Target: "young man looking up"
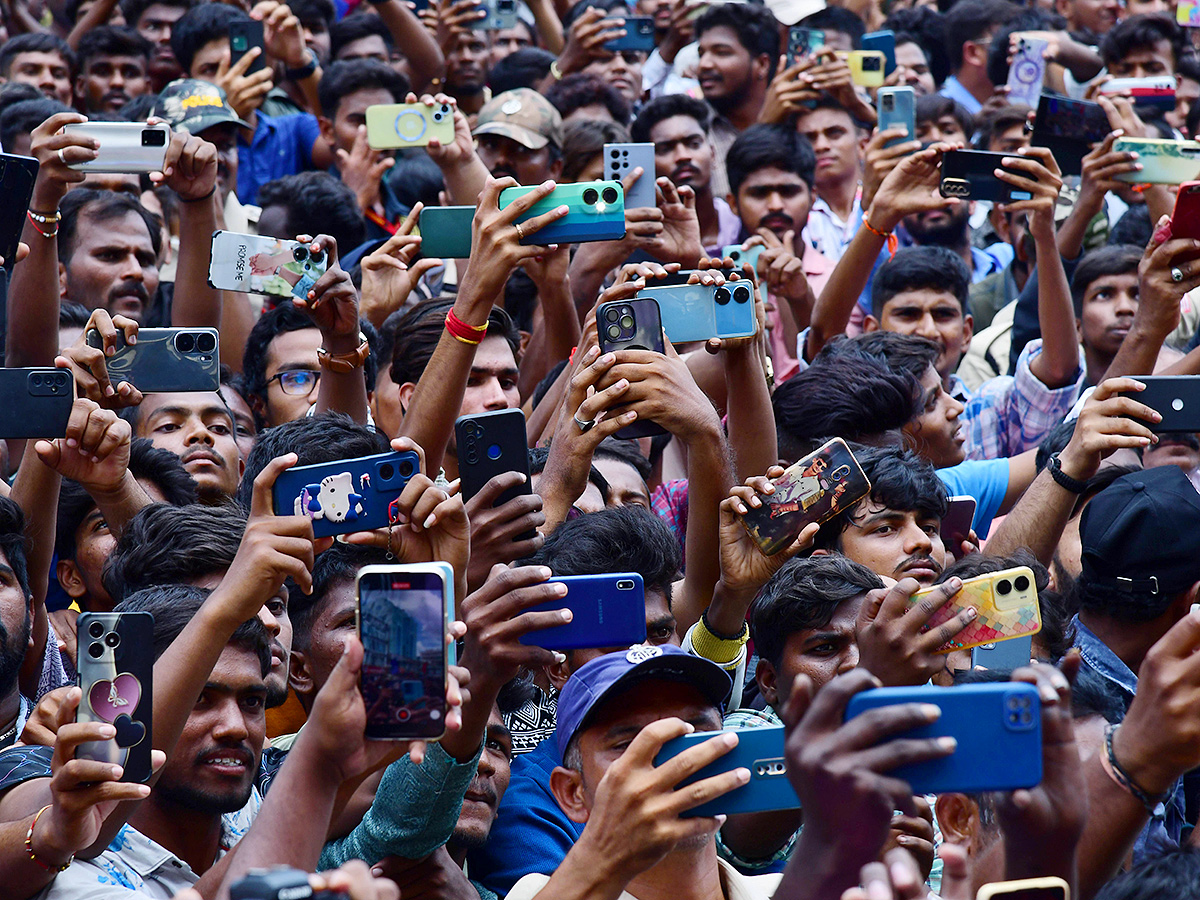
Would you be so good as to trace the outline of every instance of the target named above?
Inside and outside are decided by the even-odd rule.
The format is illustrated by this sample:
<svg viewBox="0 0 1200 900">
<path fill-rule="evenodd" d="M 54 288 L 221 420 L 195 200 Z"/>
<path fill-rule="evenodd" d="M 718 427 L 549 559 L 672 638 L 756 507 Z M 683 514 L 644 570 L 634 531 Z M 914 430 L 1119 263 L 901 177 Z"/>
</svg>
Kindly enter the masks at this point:
<svg viewBox="0 0 1200 900">
<path fill-rule="evenodd" d="M 1111 245 L 1096 249 L 1084 255 L 1076 267 L 1071 280 L 1071 292 L 1078 323 L 1078 335 L 1086 365 L 1086 382 L 1091 385 L 1098 385 L 1115 358 L 1131 327 L 1139 306 L 1139 284 L 1138 269 L 1143 253 L 1142 248 L 1132 245 Z"/>
<path fill-rule="evenodd" d="M 940 92 L 962 104 L 972 114 L 978 114 L 987 100 L 991 98 L 996 87 L 989 79 L 987 73 L 988 48 L 994 33 L 1018 15 L 1020 8 L 1007 0 L 963 0 L 946 13 L 946 39 L 953 73 L 945 81 Z"/>
<path fill-rule="evenodd" d="M 796 118 L 796 130 L 809 141 L 816 158 L 814 184 L 816 196 L 813 201 L 804 239 L 825 257 L 835 262 L 840 259 L 848 243 L 859 228 L 862 216 L 861 185 L 863 160 L 868 134 L 851 116 L 839 102 L 826 95 L 817 100 L 814 108 Z"/>
</svg>

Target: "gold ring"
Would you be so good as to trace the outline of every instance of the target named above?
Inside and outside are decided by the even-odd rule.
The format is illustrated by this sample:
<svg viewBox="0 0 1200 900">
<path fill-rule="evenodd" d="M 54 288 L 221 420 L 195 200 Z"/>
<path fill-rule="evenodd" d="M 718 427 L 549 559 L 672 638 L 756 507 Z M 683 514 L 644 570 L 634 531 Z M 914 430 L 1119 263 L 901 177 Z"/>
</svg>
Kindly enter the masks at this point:
<svg viewBox="0 0 1200 900">
<path fill-rule="evenodd" d="M 524 236 L 523 225 L 519 222 L 515 223 L 515 228 L 518 236 L 518 240 L 523 240 Z"/>
</svg>

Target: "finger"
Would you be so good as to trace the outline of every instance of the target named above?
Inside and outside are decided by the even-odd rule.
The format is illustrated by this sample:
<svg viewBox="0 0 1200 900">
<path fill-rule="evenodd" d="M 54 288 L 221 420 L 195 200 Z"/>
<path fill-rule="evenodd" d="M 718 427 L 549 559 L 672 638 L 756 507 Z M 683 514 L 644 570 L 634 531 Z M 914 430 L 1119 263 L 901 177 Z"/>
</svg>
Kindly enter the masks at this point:
<svg viewBox="0 0 1200 900">
<path fill-rule="evenodd" d="M 273 515 L 273 509 L 272 490 L 278 475 L 298 462 L 298 456 L 294 453 L 288 453 L 269 462 L 254 480 L 250 513 L 251 517 L 263 517 Z"/>
</svg>

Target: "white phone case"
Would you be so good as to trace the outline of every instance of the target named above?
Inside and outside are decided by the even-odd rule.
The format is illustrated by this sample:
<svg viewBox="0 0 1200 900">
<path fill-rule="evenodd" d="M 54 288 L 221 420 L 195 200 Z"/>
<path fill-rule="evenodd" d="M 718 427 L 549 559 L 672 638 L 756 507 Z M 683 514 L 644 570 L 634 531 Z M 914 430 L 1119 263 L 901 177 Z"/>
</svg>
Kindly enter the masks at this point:
<svg viewBox="0 0 1200 900">
<path fill-rule="evenodd" d="M 276 296 L 304 298 L 328 266 L 328 256 L 322 252 L 320 260 L 314 260 L 307 246 L 296 241 L 225 231 L 215 231 L 212 238 L 211 257 L 208 281 L 210 286 L 216 289 L 265 294 Z"/>
<path fill-rule="evenodd" d="M 89 122 L 65 125 L 63 132 L 95 138 L 100 144 L 97 159 L 69 166 L 74 170 L 95 173 L 148 173 L 162 170 L 171 135 L 171 127 L 165 124 L 151 126 L 142 123 L 106 122 Z"/>
</svg>

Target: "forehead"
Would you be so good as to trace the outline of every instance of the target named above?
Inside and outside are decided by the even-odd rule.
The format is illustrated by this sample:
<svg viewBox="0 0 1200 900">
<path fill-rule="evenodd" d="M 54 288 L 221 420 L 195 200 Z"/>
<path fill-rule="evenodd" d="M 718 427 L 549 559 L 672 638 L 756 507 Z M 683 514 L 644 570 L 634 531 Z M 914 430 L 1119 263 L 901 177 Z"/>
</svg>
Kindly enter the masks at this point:
<svg viewBox="0 0 1200 900">
<path fill-rule="evenodd" d="M 303 363 L 315 369 L 317 365 L 317 353 L 322 341 L 320 331 L 315 327 L 303 328 L 292 331 L 281 332 L 271 339 L 267 350 L 269 364 L 283 365 L 288 364 Z"/>
<path fill-rule="evenodd" d="M 231 122 L 226 122 L 211 126 L 201 131 L 199 136 L 213 144 L 219 149 L 231 149 L 236 147 L 237 126 Z"/>
<path fill-rule="evenodd" d="M 76 248 L 92 245 L 110 245 L 133 244 L 152 252 L 153 246 L 146 222 L 136 211 L 128 210 L 111 217 L 97 218 L 86 206 L 77 219 L 75 242 Z"/>
<path fill-rule="evenodd" d="M 805 183 L 799 174 L 782 170 L 773 166 L 769 166 L 751 172 L 744 180 L 741 187 L 742 190 L 769 185 L 801 185 Z"/>
<path fill-rule="evenodd" d="M 173 23 L 183 16 L 188 7 L 183 6 L 176 6 L 161 4 L 150 4 L 143 12 L 139 18 L 138 25 L 147 21 L 168 22 Z"/>
<path fill-rule="evenodd" d="M 917 44 L 913 42 L 905 42 L 896 45 L 895 52 L 897 61 L 905 64 L 920 63 L 925 63 L 927 59 L 923 49 Z"/>
<path fill-rule="evenodd" d="M 493 370 L 498 369 L 515 369 L 517 364 L 512 349 L 505 338 L 498 336 L 488 336 L 477 346 L 472 368 Z"/>
<path fill-rule="evenodd" d="M 951 306 L 957 311 L 961 311 L 958 300 L 952 293 L 932 288 L 922 288 L 910 290 L 901 291 L 888 300 L 884 309 L 891 307 L 915 307 L 928 310 L 939 309 Z"/>
<path fill-rule="evenodd" d="M 1132 271 L 1127 273 L 1102 275 L 1090 282 L 1084 296 L 1089 297 L 1104 290 L 1131 291 L 1138 285 L 1138 278 L 1137 273 Z"/>
<path fill-rule="evenodd" d="M 589 723 L 583 734 L 597 738 L 614 729 L 635 728 L 639 729 L 655 721 L 674 716 L 688 721 L 712 715 L 720 723 L 720 711 L 694 686 L 686 683 L 654 679 L 642 682 L 606 698 L 591 714 Z"/>
<path fill-rule="evenodd" d="M 182 392 L 178 393 L 166 393 L 148 394 L 139 408 L 143 422 L 164 409 L 182 410 L 199 415 L 214 413 L 230 416 L 219 394 L 215 392 Z"/>
<path fill-rule="evenodd" d="M 374 105 L 393 104 L 396 100 L 391 92 L 383 88 L 366 88 L 352 93 L 345 96 L 339 101 L 336 115 L 339 117 L 347 115 L 364 113 L 367 107 Z"/>
<path fill-rule="evenodd" d="M 736 31 L 728 26 L 721 25 L 707 29 L 697 40 L 701 47 L 729 46 L 744 49 Z"/>
<path fill-rule="evenodd" d="M 60 54 L 54 51 L 25 51 L 15 55 L 9 65 L 14 68 L 23 65 L 67 67 L 67 62 Z"/>
<path fill-rule="evenodd" d="M 838 126 L 848 128 L 852 127 L 853 123 L 848 112 L 842 109 L 826 108 L 818 108 L 802 116 L 797 123 L 797 130 L 802 133 L 815 132 Z"/>
<path fill-rule="evenodd" d="M 103 64 L 121 67 L 132 65 L 143 69 L 146 64 L 146 58 L 139 55 L 130 55 L 98 53 L 87 61 L 85 70 L 89 70 L 98 64 Z"/>
<path fill-rule="evenodd" d="M 209 685 L 215 686 L 219 689 L 237 692 L 262 689 L 264 685 L 260 660 L 256 652 L 237 646 L 227 645 L 222 652 L 207 681 Z"/>
<path fill-rule="evenodd" d="M 866 595 L 861 594 L 848 600 L 843 601 L 836 606 L 828 622 L 814 626 L 810 628 L 801 629 L 788 635 L 785 644 L 785 650 L 800 651 L 804 642 L 817 633 L 840 632 L 838 633 L 854 632 L 859 611 Z"/>
<path fill-rule="evenodd" d="M 690 116 L 684 115 L 675 115 L 662 120 L 650 128 L 649 135 L 652 142 L 661 142 L 679 140 L 697 135 L 703 136 L 704 132 L 699 122 Z"/>
<path fill-rule="evenodd" d="M 1129 63 L 1154 59 L 1173 60 L 1174 56 L 1170 42 L 1164 39 L 1150 44 L 1133 47 L 1122 56 L 1120 61 Z"/>
<path fill-rule="evenodd" d="M 613 457 L 604 456 L 593 458 L 593 464 L 609 483 L 612 486 L 627 489 L 631 487 L 636 489 L 643 493 L 647 493 L 647 485 L 635 468 L 629 463 Z"/>
</svg>

